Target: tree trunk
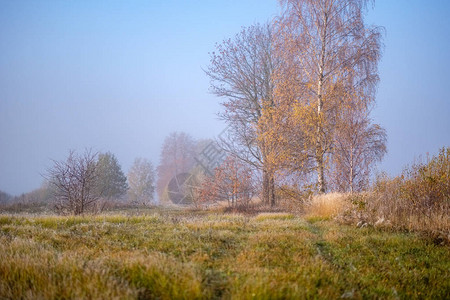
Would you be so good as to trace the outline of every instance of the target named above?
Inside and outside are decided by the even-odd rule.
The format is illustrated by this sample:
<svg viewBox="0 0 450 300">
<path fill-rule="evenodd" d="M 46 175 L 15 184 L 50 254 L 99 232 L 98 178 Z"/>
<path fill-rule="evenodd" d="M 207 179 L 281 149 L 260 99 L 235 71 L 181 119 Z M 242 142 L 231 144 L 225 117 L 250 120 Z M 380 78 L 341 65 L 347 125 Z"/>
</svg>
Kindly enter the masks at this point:
<svg viewBox="0 0 450 300">
<path fill-rule="evenodd" d="M 276 205 L 275 189 L 274 178 L 274 173 L 264 169 L 263 172 L 263 196 L 262 194 L 263 199 L 262 199 L 264 204 L 274 206 Z"/>
<path fill-rule="evenodd" d="M 324 25 L 323 32 L 321 38 L 321 45 L 322 43 L 320 58 L 319 70 L 319 74 L 317 88 L 317 115 L 318 119 L 317 127 L 316 154 L 315 152 L 317 168 L 318 183 L 319 193 L 325 193 L 324 164 L 324 152 L 322 136 L 323 124 L 322 125 L 323 111 L 323 95 L 324 73 L 325 64 L 326 48 L 326 42 L 328 17 L 325 12 L 324 19 Z"/>
<path fill-rule="evenodd" d="M 324 170 L 323 154 L 321 154 L 316 157 L 317 169 L 318 181 L 318 185 L 319 193 L 321 194 L 325 193 L 326 189 L 325 187 Z"/>
<path fill-rule="evenodd" d="M 275 192 L 274 175 L 275 174 L 271 173 L 269 185 L 270 190 L 269 193 L 271 207 L 274 207 L 276 204 Z"/>
<path fill-rule="evenodd" d="M 269 194 L 270 190 L 269 185 L 270 182 L 268 172 L 267 170 L 263 169 L 263 174 L 262 193 L 262 200 L 265 205 L 268 205 L 269 203 Z"/>
<path fill-rule="evenodd" d="M 349 181 L 350 189 L 350 193 L 353 193 L 353 171 L 354 167 L 353 162 L 353 147 L 351 147 L 350 160 L 350 168 Z"/>
<path fill-rule="evenodd" d="M 322 142 L 322 119 L 321 121 L 322 116 L 323 102 L 322 97 L 323 75 L 323 70 L 321 67 L 321 73 L 319 78 L 318 87 L 318 101 L 317 108 L 318 120 L 316 132 L 317 137 L 316 144 L 316 154 L 315 152 L 317 169 L 318 183 L 319 193 L 325 193 L 324 165 L 324 152 Z"/>
</svg>

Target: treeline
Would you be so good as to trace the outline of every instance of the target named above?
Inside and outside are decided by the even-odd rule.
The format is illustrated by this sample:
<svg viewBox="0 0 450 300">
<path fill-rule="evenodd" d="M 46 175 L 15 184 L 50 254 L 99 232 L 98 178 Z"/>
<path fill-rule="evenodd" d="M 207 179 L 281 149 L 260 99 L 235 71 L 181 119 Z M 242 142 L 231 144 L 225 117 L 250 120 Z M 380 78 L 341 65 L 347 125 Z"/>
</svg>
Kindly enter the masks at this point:
<svg viewBox="0 0 450 300">
<path fill-rule="evenodd" d="M 118 160 L 114 154 L 110 152 L 100 153 L 87 149 L 83 152 L 70 151 L 64 160 L 52 160 L 52 166 L 45 171 L 43 185 L 37 189 L 19 196 L 13 196 L 0 191 L 0 209 L 4 211 L 26 211 L 31 212 L 54 211 L 61 214 L 79 214 L 100 212 L 114 207 L 145 206 L 154 205 L 159 202 L 163 204 L 178 204 L 189 205 L 200 201 L 199 197 L 193 197 L 192 193 L 199 190 L 190 186 L 194 184 L 199 185 L 205 177 L 205 170 L 199 166 L 197 160 L 204 149 L 210 144 L 216 145 L 213 140 L 203 139 L 198 141 L 185 132 L 172 132 L 166 138 L 161 148 L 160 160 L 156 169 L 149 160 L 142 158 L 136 158 L 128 173 L 124 173 Z M 177 181 L 184 174 L 188 174 L 191 179 L 195 178 L 196 182 L 189 182 L 189 188 L 184 187 L 186 182 Z"/>
<path fill-rule="evenodd" d="M 13 196 L 6 193 L 0 190 L 0 211 L 15 212 L 36 212 L 46 210 L 47 208 L 50 210 L 51 195 L 47 185 L 43 184 L 41 187 L 30 192 L 22 194 L 18 196 Z"/>
<path fill-rule="evenodd" d="M 115 206 L 132 205 L 154 205 L 155 171 L 152 163 L 145 159 L 141 158 L 136 159 L 126 175 L 124 173 L 115 155 L 110 152 L 98 153 L 86 149 L 82 154 L 75 151 L 70 151 L 66 159 L 59 161 L 53 160 L 53 166 L 44 174 L 45 180 L 41 187 L 31 192 L 14 197 L 2 192 L 0 200 L 2 210 L 12 212 L 18 211 L 39 212 L 44 210 L 56 212 L 60 214 L 71 214 L 96 213 Z"/>
</svg>

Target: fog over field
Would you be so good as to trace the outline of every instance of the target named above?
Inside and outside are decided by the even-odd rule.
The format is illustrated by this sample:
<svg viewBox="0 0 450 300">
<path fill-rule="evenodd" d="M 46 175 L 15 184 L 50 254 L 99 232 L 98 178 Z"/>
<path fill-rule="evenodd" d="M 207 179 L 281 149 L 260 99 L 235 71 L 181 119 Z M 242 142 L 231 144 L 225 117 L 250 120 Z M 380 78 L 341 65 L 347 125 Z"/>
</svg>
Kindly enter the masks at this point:
<svg viewBox="0 0 450 300">
<path fill-rule="evenodd" d="M 110 151 L 116 155 L 124 171 L 128 171 L 136 157 L 144 157 L 157 165 L 164 138 L 172 131 L 185 131 L 198 139 L 215 137 L 226 125 L 216 117 L 222 100 L 209 93 L 209 80 L 202 69 L 207 67 L 215 44 L 234 36 L 242 27 L 270 20 L 281 11 L 276 0 L 218 1 L 171 1 L 104 2 L 100 1 L 0 1 L 0 190 L 16 195 L 38 188 L 44 179 L 40 176 L 52 164 L 50 159 L 63 160 L 70 149 L 82 150 L 88 147 L 100 152 Z M 388 153 L 378 168 L 396 176 L 406 164 L 423 154 L 436 154 L 439 148 L 450 144 L 450 100 L 446 88 L 450 79 L 450 38 L 450 3 L 446 1 L 379 1 L 368 13 L 367 23 L 385 26 L 384 53 L 379 66 L 380 83 L 372 116 L 375 122 L 386 128 L 388 137 Z"/>
</svg>

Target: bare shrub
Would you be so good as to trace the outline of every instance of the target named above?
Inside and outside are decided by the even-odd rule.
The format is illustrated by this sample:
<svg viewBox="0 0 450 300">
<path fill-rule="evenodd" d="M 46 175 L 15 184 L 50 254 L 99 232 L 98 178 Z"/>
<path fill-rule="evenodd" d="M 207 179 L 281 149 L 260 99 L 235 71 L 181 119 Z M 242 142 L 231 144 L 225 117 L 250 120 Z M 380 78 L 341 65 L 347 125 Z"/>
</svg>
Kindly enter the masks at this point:
<svg viewBox="0 0 450 300">
<path fill-rule="evenodd" d="M 96 212 L 98 208 L 97 202 L 101 195 L 97 191 L 97 180 L 98 173 L 96 172 L 97 160 L 97 154 L 87 149 L 81 156 L 74 151 L 70 151 L 67 159 L 63 161 L 54 161 L 54 166 L 48 170 L 46 178 L 48 181 L 53 195 L 54 207 L 55 211 L 61 214 L 70 214 L 79 215 L 88 212 Z"/>
<path fill-rule="evenodd" d="M 235 208 L 239 206 L 247 207 L 255 193 L 254 175 L 251 169 L 245 164 L 236 158 L 229 156 L 224 162 L 224 163 L 215 170 L 214 176 L 209 177 L 204 180 L 200 192 L 200 196 L 204 202 L 227 201 L 229 207 Z"/>
</svg>

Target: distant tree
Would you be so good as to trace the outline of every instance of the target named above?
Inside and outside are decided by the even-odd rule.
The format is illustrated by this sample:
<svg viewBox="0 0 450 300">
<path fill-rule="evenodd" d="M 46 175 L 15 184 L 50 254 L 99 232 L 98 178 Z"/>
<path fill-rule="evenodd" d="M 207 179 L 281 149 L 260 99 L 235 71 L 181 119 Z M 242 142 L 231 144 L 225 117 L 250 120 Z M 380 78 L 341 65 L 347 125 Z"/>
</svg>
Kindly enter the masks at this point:
<svg viewBox="0 0 450 300">
<path fill-rule="evenodd" d="M 5 192 L 1 191 L 0 192 L 0 204 L 5 204 L 9 203 L 12 199 L 13 197 Z"/>
<path fill-rule="evenodd" d="M 40 187 L 27 193 L 22 194 L 19 196 L 14 197 L 13 201 L 16 202 L 30 204 L 44 204 L 44 203 L 48 204 L 50 201 L 52 197 L 52 192 L 50 184 L 46 181 L 44 181 Z"/>
<path fill-rule="evenodd" d="M 97 154 L 89 150 L 85 150 L 84 154 L 80 155 L 74 151 L 70 151 L 66 160 L 62 161 L 54 161 L 54 166 L 47 171 L 46 178 L 53 194 L 54 203 L 54 207 L 57 212 L 63 214 L 70 214 L 79 215 L 88 212 L 93 212 L 96 208 L 96 203 L 99 198 L 97 183 L 98 172 L 96 172 L 97 162 Z"/>
<path fill-rule="evenodd" d="M 112 153 L 109 152 L 105 153 L 99 153 L 98 158 L 96 169 L 98 177 L 98 185 L 97 183 L 98 192 L 101 196 L 107 199 L 118 198 L 126 194 L 128 188 L 127 179 L 123 172 L 119 163 L 116 157 Z"/>
<path fill-rule="evenodd" d="M 128 196 L 129 200 L 133 203 L 144 204 L 149 204 L 153 201 L 154 197 L 155 187 L 155 173 L 153 165 L 148 160 L 141 158 L 136 158 L 131 168 L 128 173 L 128 181 L 129 185 Z"/>
<path fill-rule="evenodd" d="M 201 188 L 200 195 L 203 201 L 210 202 L 223 201 L 227 201 L 230 207 L 235 207 L 238 205 L 248 205 L 255 192 L 255 186 L 253 180 L 253 173 L 250 167 L 235 157 L 229 156 L 221 165 L 215 169 L 214 175 L 209 177 L 204 180 Z"/>
<path fill-rule="evenodd" d="M 53 194 L 49 185 L 45 180 L 40 187 L 31 191 L 11 198 L 5 209 L 10 212 L 21 212 L 25 211 L 28 213 L 33 213 L 46 212 L 52 209 L 54 204 L 53 198 Z"/>
<path fill-rule="evenodd" d="M 171 132 L 165 139 L 161 150 L 160 161 L 157 170 L 158 177 L 156 186 L 159 199 L 164 201 L 164 193 L 170 181 L 176 176 L 180 174 L 189 172 L 195 163 L 196 147 L 196 142 L 189 134 L 182 132 Z"/>
</svg>

